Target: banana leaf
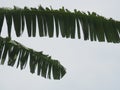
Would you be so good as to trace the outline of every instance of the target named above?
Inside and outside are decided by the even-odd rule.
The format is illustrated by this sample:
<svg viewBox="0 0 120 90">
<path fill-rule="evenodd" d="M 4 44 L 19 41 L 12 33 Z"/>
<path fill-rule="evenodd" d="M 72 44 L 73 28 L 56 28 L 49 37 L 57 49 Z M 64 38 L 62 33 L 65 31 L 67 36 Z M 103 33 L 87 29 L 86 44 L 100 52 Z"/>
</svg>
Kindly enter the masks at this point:
<svg viewBox="0 0 120 90">
<path fill-rule="evenodd" d="M 2 32 L 2 28 L 4 19 L 4 15 L 6 18 L 8 29 L 8 36 L 11 37 L 11 33 L 12 19 L 13 18 L 14 25 L 16 34 L 18 37 L 22 35 L 24 30 L 25 25 L 25 21 L 26 23 L 28 36 L 31 37 L 35 37 L 36 35 L 36 25 L 38 25 L 39 32 L 39 36 L 41 37 L 45 36 L 44 37 L 48 36 L 50 37 L 54 37 L 55 34 L 57 38 L 58 37 L 60 36 L 60 33 L 63 38 L 76 38 L 76 33 L 78 37 L 80 40 L 82 32 L 80 34 L 81 31 L 82 30 L 83 34 L 84 40 L 89 40 L 93 41 L 106 42 L 104 41 L 115 43 L 119 43 L 120 35 L 120 22 L 115 20 L 111 18 L 109 19 L 99 15 L 94 12 L 90 13 L 91 12 L 86 13 L 78 11 L 75 8 L 74 12 L 72 12 L 68 10 L 63 7 L 58 10 L 55 10 L 47 8 L 45 9 L 41 6 L 39 6 L 38 9 L 34 8 L 30 8 L 30 9 L 26 7 L 23 9 L 16 7 L 14 9 L 4 8 L 0 8 L 0 33 Z M 80 25 L 82 29 L 81 28 L 81 30 L 80 30 Z"/>
<path fill-rule="evenodd" d="M 6 63 L 5 62 L 7 58 L 8 55 L 8 59 L 7 64 L 10 66 L 14 66 L 16 62 L 17 66 L 17 69 L 19 66 L 21 70 L 25 69 L 26 66 L 29 61 L 30 71 L 31 73 L 35 73 L 36 69 L 37 70 L 37 74 L 45 78 L 47 78 L 51 79 L 51 77 L 54 77 L 54 76 L 54 75 L 51 75 L 52 73 L 51 74 L 52 70 L 53 65 L 56 72 L 56 68 L 58 70 L 57 68 L 58 66 L 57 67 L 58 64 L 59 66 L 59 69 L 60 67 L 59 72 L 61 72 L 66 71 L 63 69 L 66 69 L 56 60 L 54 60 L 50 57 L 52 56 L 45 55 L 41 52 L 38 52 L 26 47 L 19 43 L 15 41 L 11 40 L 11 38 L 4 38 L 0 37 L 0 62 L 2 65 Z M 60 77 L 60 78 L 57 79 L 60 79 L 62 77 L 58 76 L 56 76 L 55 77 Z M 57 63 L 54 63 L 54 61 L 58 62 L 57 64 L 56 66 L 56 64 Z M 61 74 L 56 74 L 59 75 Z M 50 67 L 51 65 L 52 67 Z"/>
</svg>

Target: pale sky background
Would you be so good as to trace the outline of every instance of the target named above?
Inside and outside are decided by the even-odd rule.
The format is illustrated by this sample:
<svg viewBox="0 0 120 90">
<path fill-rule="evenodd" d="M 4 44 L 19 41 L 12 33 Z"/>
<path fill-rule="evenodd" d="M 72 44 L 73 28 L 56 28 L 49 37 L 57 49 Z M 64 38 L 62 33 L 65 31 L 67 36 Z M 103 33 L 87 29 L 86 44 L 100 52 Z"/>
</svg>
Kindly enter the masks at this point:
<svg viewBox="0 0 120 90">
<path fill-rule="evenodd" d="M 53 57 L 51 58 L 58 59 L 61 63 L 62 65 L 66 67 L 67 71 L 67 74 L 60 80 L 53 80 L 45 79 L 42 77 L 30 73 L 28 68 L 25 69 L 21 71 L 20 69 L 16 69 L 15 67 L 10 67 L 5 64 L 6 65 L 0 65 L 0 90 L 120 90 L 120 44 L 94 42 L 86 41 L 82 40 L 74 39 L 52 38 L 38 38 L 40 37 L 32 38 L 28 38 L 24 32 L 24 35 L 20 38 L 16 38 L 13 33 L 13 38 L 11 39 L 17 40 L 21 43 L 28 47 L 32 48 L 35 50 L 44 52 L 44 54 L 48 54 Z M 120 0 L 0 0 L 0 7 L 10 7 L 17 6 L 22 7 L 26 6 L 31 7 L 37 7 L 40 5 L 44 6 L 42 7 L 47 7 L 51 6 L 56 9 L 61 7 L 63 6 L 68 9 L 72 10 L 76 9 L 82 11 L 88 11 L 92 12 L 93 11 L 97 13 L 106 17 L 112 17 L 112 18 L 120 21 L 120 11 L 119 13 L 120 5 Z M 4 30 L 2 34 L 3 35 L 5 36 L 7 28 L 5 22 L 3 28 Z"/>
</svg>

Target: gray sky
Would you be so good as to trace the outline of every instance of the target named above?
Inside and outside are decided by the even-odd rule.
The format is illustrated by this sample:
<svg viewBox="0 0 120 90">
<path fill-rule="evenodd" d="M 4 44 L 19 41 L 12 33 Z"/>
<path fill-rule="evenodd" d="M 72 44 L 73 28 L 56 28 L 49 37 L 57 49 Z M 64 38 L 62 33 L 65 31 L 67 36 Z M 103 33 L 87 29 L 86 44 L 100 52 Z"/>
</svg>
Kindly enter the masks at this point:
<svg viewBox="0 0 120 90">
<path fill-rule="evenodd" d="M 0 90 L 120 90 L 120 54 L 119 56 L 120 50 L 120 44 L 104 43 L 93 42 L 74 39 L 52 38 L 38 38 L 40 37 L 32 38 L 28 38 L 25 32 L 22 37 L 18 38 L 16 38 L 13 33 L 13 39 L 18 40 L 18 41 L 26 46 L 38 51 L 44 51 L 45 54 L 49 54 L 52 58 L 57 59 L 61 62 L 61 64 L 65 66 L 67 70 L 67 73 L 62 80 L 53 80 L 45 79 L 42 77 L 29 73 L 29 69 L 27 68 L 21 71 L 20 69 L 16 69 L 15 67 L 9 67 L 6 65 L 0 65 Z M 108 17 L 112 17 L 112 18 L 120 21 L 120 12 L 118 12 L 118 11 L 120 7 L 120 1 L 118 0 L 66 0 L 0 0 L 0 7 L 10 7 L 17 6 L 22 7 L 26 6 L 31 7 L 37 7 L 40 5 L 44 6 L 42 7 L 47 7 L 51 6 L 54 8 L 59 8 L 63 6 L 68 9 L 72 10 L 77 9 L 81 11 L 92 11 L 96 12 L 100 15 L 102 15 Z M 7 29 L 5 23 L 3 28 L 4 30 L 2 35 L 5 35 Z"/>
</svg>

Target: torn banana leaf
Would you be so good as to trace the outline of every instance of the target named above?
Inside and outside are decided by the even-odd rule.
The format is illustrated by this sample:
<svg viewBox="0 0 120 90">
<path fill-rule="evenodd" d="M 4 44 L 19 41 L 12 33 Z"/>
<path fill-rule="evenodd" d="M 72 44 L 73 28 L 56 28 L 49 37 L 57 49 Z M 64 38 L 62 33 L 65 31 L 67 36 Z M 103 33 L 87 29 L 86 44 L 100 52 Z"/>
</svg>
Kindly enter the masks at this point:
<svg viewBox="0 0 120 90">
<path fill-rule="evenodd" d="M 49 78 L 49 79 L 53 77 L 53 79 L 60 79 L 65 75 L 66 71 L 64 67 L 56 60 L 52 59 L 50 56 L 46 55 L 45 56 L 42 52 L 38 52 L 26 47 L 19 43 L 10 39 L 11 38 L 4 38 L 0 37 L 0 62 L 2 65 L 6 62 L 7 62 L 9 66 L 13 66 L 17 64 L 17 69 L 19 66 L 21 70 L 25 68 L 28 62 L 29 64 L 30 72 L 32 73 L 36 73 L 36 69 L 37 70 L 37 74 L 45 78 Z M 6 57 L 8 56 L 8 61 Z M 57 73 L 58 71 L 60 73 Z M 56 70 L 57 72 L 55 72 Z"/>
<path fill-rule="evenodd" d="M 81 34 L 84 34 L 82 35 L 84 39 L 85 40 L 89 40 L 94 41 L 105 42 L 105 41 L 113 43 L 119 43 L 120 41 L 120 21 L 115 20 L 111 18 L 106 18 L 95 13 L 96 12 L 89 13 L 91 12 L 85 13 L 86 12 L 81 12 L 77 10 L 76 9 L 72 12 L 68 10 L 63 7 L 57 10 L 56 9 L 44 8 L 41 6 L 37 7 L 39 8 L 30 8 L 26 7 L 22 8 L 14 7 L 13 9 L 5 8 L 0 8 L 0 33 L 1 35 L 3 23 L 5 19 L 3 18 L 6 17 L 7 24 L 8 28 L 8 36 L 11 37 L 11 33 L 12 19 L 13 19 L 14 26 L 16 34 L 16 36 L 20 37 L 23 33 L 25 25 L 26 22 L 27 32 L 29 37 L 35 37 L 36 35 L 37 28 L 35 27 L 38 25 L 39 36 L 42 37 L 54 37 L 54 35 L 57 37 L 61 36 L 60 35 L 64 38 L 70 38 L 75 39 L 76 37 L 76 35 L 79 39 L 81 38 Z M 81 30 L 80 28 L 81 25 Z M 80 33 L 81 32 L 83 33 Z"/>
</svg>

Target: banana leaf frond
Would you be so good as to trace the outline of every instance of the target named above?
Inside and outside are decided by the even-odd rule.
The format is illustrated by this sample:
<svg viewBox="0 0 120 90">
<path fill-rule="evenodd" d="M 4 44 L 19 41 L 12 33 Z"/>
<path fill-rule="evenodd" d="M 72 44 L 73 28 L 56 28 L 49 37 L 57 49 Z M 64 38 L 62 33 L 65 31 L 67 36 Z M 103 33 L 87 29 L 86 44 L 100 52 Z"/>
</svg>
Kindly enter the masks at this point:
<svg viewBox="0 0 120 90">
<path fill-rule="evenodd" d="M 19 66 L 21 70 L 25 68 L 28 62 L 29 64 L 30 72 L 33 73 L 35 73 L 37 70 L 37 75 L 41 75 L 42 77 L 52 79 L 50 78 L 56 79 L 60 79 L 65 75 L 66 71 L 64 67 L 56 60 L 52 59 L 50 56 L 46 55 L 45 56 L 42 52 L 38 52 L 26 47 L 19 43 L 10 39 L 11 38 L 4 38 L 0 37 L 0 62 L 3 66 L 6 60 L 9 67 L 10 66 L 14 66 L 16 65 L 17 69 Z M 7 56 L 8 56 L 8 60 L 7 61 Z"/>
<path fill-rule="evenodd" d="M 42 37 L 48 36 L 49 37 L 55 37 L 53 36 L 59 37 L 60 34 L 63 38 L 71 38 L 73 39 L 77 37 L 80 39 L 82 33 L 79 32 L 83 32 L 83 36 L 84 40 L 88 40 L 95 41 L 103 42 L 107 41 L 108 42 L 119 43 L 120 41 L 120 21 L 114 20 L 112 18 L 108 19 L 95 13 L 96 12 L 90 13 L 91 12 L 86 13 L 75 10 L 72 12 L 66 9 L 63 8 L 65 7 L 58 9 L 60 10 L 55 10 L 48 8 L 44 8 L 41 6 L 37 7 L 39 8 L 30 8 L 26 7 L 22 9 L 23 8 L 18 8 L 16 7 L 12 9 L 2 8 L 0 8 L 0 34 L 1 34 L 4 18 L 5 17 L 6 17 L 8 29 L 8 34 L 9 38 L 11 35 L 11 31 L 12 19 L 13 19 L 16 35 L 17 36 L 19 37 L 23 33 L 25 24 L 26 22 L 27 32 L 29 37 L 35 37 L 36 35 L 36 25 L 38 25 L 39 32 L 39 36 Z"/>
</svg>

